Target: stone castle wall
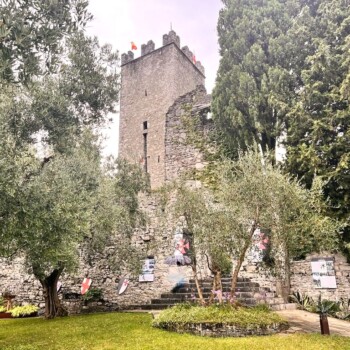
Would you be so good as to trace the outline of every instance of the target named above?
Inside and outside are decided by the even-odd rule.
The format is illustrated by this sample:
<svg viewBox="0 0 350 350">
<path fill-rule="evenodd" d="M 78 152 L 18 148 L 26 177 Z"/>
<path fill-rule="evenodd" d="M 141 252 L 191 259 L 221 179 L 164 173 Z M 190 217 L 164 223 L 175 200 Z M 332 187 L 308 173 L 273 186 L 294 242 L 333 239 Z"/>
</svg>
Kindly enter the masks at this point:
<svg viewBox="0 0 350 350">
<path fill-rule="evenodd" d="M 149 222 L 148 226 L 143 230 L 139 229 L 134 232 L 133 242 L 143 253 L 144 260 L 151 255 L 155 260 L 154 282 L 139 282 L 138 275 L 134 275 L 127 272 L 117 272 L 113 269 L 109 257 L 113 256 L 116 247 L 112 244 L 106 247 L 103 253 L 98 255 L 92 260 L 87 260 L 82 248 L 81 253 L 79 267 L 73 275 L 63 274 L 59 280 L 62 284 L 60 297 L 71 313 L 80 313 L 83 305 L 80 295 L 80 287 L 84 277 L 92 278 L 91 288 L 100 288 L 103 292 L 103 299 L 100 303 L 107 310 L 113 310 L 127 307 L 133 305 L 148 304 L 154 298 L 159 298 L 162 293 L 170 292 L 180 280 L 187 283 L 192 276 L 192 269 L 187 266 L 170 266 L 164 261 L 174 253 L 173 238 L 176 230 L 182 227 L 182 221 L 178 218 L 174 218 L 169 204 L 166 209 L 161 206 L 158 194 L 140 196 L 141 207 L 147 214 Z M 6 290 L 16 295 L 15 302 L 19 304 L 35 304 L 43 308 L 45 304 L 42 289 L 40 283 L 32 274 L 27 272 L 23 264 L 23 259 L 17 258 L 11 262 L 6 262 L 4 259 L 0 260 L 0 294 Z M 129 279 L 130 283 L 125 293 L 121 295 L 118 294 L 118 282 L 123 277 Z M 200 277 L 204 278 L 208 275 L 204 266 L 200 264 L 199 269 Z M 118 238 L 113 244 L 118 245 Z"/>
<path fill-rule="evenodd" d="M 338 300 L 342 297 L 345 298 L 350 298 L 350 264 L 347 263 L 345 255 L 337 254 L 324 253 L 320 254 L 311 254 L 307 256 L 305 260 L 297 261 L 293 261 L 291 272 L 291 286 L 293 291 L 298 291 L 311 297 L 316 301 L 320 293 L 323 299 Z M 334 268 L 337 288 L 333 289 L 323 289 L 315 288 L 312 277 L 311 262 L 313 258 L 334 258 Z"/>
<path fill-rule="evenodd" d="M 165 165 L 165 180 L 168 182 L 177 178 L 182 174 L 192 169 L 200 170 L 204 168 L 205 162 L 202 152 L 188 142 L 187 131 L 183 124 L 183 118 L 188 118 L 195 117 L 200 125 L 196 125 L 196 129 L 199 135 L 208 133 L 212 125 L 212 121 L 205 118 L 210 107 L 210 96 L 207 95 L 204 86 L 199 85 L 196 89 L 189 93 L 178 98 L 170 108 L 166 116 L 165 149 L 166 158 Z M 196 117 L 192 114 L 197 114 Z"/>
<path fill-rule="evenodd" d="M 113 310 L 127 307 L 131 305 L 148 304 L 153 299 L 159 298 L 161 294 L 170 292 L 175 286 L 180 277 L 185 282 L 192 278 L 192 272 L 190 267 L 182 266 L 170 266 L 165 263 L 165 259 L 172 254 L 174 249 L 172 241 L 176 228 L 181 227 L 181 220 L 174 217 L 168 207 L 164 211 L 157 194 L 141 197 L 141 204 L 149 217 L 149 225 L 143 230 L 136 230 L 134 236 L 134 243 L 141 248 L 145 259 L 149 256 L 154 256 L 155 262 L 154 282 L 139 282 L 138 276 L 134 276 L 125 271 L 124 273 L 117 272 L 112 268 L 108 257 L 113 255 L 115 248 L 112 244 L 105 249 L 104 253 L 98 256 L 92 261 L 87 262 L 82 251 L 79 268 L 74 275 L 64 274 L 60 280 L 62 287 L 61 298 L 65 296 L 64 303 L 73 314 L 81 312 L 83 304 L 80 297 L 80 286 L 84 276 L 93 279 L 92 287 L 103 289 L 103 304 L 106 310 Z M 341 297 L 350 298 L 350 265 L 346 262 L 346 258 L 340 254 L 311 254 L 305 260 L 291 262 L 291 290 L 300 292 L 316 299 L 321 294 L 323 299 L 339 300 Z M 40 284 L 31 273 L 26 272 L 22 259 L 16 258 L 11 264 L 0 259 L 0 293 L 8 290 L 14 293 L 18 304 L 32 303 L 44 308 L 43 293 Z M 311 259 L 317 257 L 333 257 L 337 285 L 337 289 L 319 289 L 314 287 L 311 270 Z M 253 262 L 246 259 L 238 276 L 252 279 L 250 281 L 259 283 L 261 287 L 266 287 L 280 295 L 276 289 L 276 280 L 272 273 L 262 267 L 259 262 Z M 120 277 L 127 277 L 130 281 L 128 289 L 123 295 L 118 295 L 117 288 Z M 210 276 L 203 259 L 200 263 L 199 270 L 199 278 L 205 278 Z"/>
</svg>

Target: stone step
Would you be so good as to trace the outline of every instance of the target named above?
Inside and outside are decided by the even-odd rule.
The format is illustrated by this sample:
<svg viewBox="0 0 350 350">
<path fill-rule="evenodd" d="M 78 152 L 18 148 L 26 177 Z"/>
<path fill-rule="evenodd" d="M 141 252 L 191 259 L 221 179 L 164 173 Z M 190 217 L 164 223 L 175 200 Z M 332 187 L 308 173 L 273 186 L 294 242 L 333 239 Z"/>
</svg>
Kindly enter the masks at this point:
<svg viewBox="0 0 350 350">
<path fill-rule="evenodd" d="M 151 300 L 151 304 L 168 304 L 166 305 L 173 304 L 182 303 L 185 301 L 181 299 L 172 298 L 174 299 L 167 298 L 163 298 L 161 299 L 153 299 Z"/>
<path fill-rule="evenodd" d="M 170 297 L 168 298 L 151 299 L 153 303 L 161 303 L 168 304 L 167 300 L 171 300 L 175 299 L 179 301 L 176 303 L 187 302 L 191 302 L 198 301 L 199 299 L 198 295 L 195 296 L 195 298 L 191 297 L 184 293 L 181 294 L 173 295 L 173 298 Z M 256 304 L 257 300 L 251 294 L 250 296 L 242 297 L 237 297 L 236 300 L 237 300 L 243 304 L 252 305 L 252 304 Z M 203 294 L 204 299 L 208 299 L 210 296 L 210 294 Z M 158 300 L 157 302 L 155 301 Z"/>
<path fill-rule="evenodd" d="M 161 299 L 174 299 L 191 300 L 191 299 L 193 295 L 197 296 L 199 295 L 195 292 L 191 293 L 183 292 L 180 292 L 176 293 L 167 293 L 161 294 Z M 237 292 L 235 296 L 237 297 L 235 298 L 253 298 L 255 293 L 250 291 L 248 292 Z M 205 297 L 210 297 L 211 293 L 207 292 L 202 294 Z M 270 296 L 274 298 L 274 295 Z"/>
<path fill-rule="evenodd" d="M 250 282 L 238 282 L 236 286 L 237 288 L 244 287 L 255 287 L 259 286 L 259 283 L 248 281 Z M 198 284 L 202 287 L 212 287 L 213 285 L 212 281 L 210 282 L 201 282 Z M 231 288 L 231 282 L 223 282 L 221 286 Z M 196 285 L 194 282 L 190 282 L 188 283 L 184 283 L 184 285 L 191 287 L 196 287 Z"/>
<path fill-rule="evenodd" d="M 267 301 L 270 305 L 277 304 L 275 305 L 280 304 L 285 304 L 285 302 L 283 298 L 281 297 L 276 297 L 276 296 L 272 298 L 268 298 Z"/>
<path fill-rule="evenodd" d="M 237 281 L 240 282 L 249 282 L 252 281 L 248 278 L 245 278 L 239 277 Z M 224 277 L 220 280 L 223 282 L 227 282 L 231 283 L 232 279 L 233 278 L 228 277 Z M 214 278 L 206 278 L 199 281 L 201 282 L 205 282 L 212 283 L 213 279 Z M 195 283 L 195 281 L 194 279 L 190 279 L 189 282 L 191 283 Z"/>
<path fill-rule="evenodd" d="M 170 304 L 145 304 L 141 305 L 132 305 L 128 306 L 125 310 L 161 310 L 172 307 L 174 305 Z"/>
<path fill-rule="evenodd" d="M 189 282 L 177 287 L 173 292 L 165 293 L 161 294 L 161 297 L 156 299 L 151 299 L 150 304 L 136 305 L 132 305 L 127 308 L 131 310 L 160 310 L 165 309 L 177 304 L 185 302 L 189 303 L 198 301 L 197 289 L 193 279 L 189 281 Z M 238 301 L 245 305 L 250 306 L 258 304 L 260 300 L 263 300 L 272 307 L 278 307 L 275 305 L 283 304 L 283 299 L 275 297 L 275 293 L 268 288 L 260 287 L 258 283 L 252 282 L 246 278 L 240 278 L 236 288 L 235 297 Z M 201 280 L 200 283 L 204 299 L 208 299 L 212 294 L 212 279 Z M 224 278 L 222 281 L 223 293 L 229 293 L 231 288 L 231 278 Z"/>
<path fill-rule="evenodd" d="M 254 287 L 246 287 L 236 288 L 236 292 L 250 292 L 255 293 L 264 292 L 268 292 L 263 288 L 261 288 L 256 286 Z M 195 293 L 197 292 L 197 288 L 193 288 L 184 286 L 174 289 L 173 288 L 173 293 Z M 210 293 L 212 290 L 212 288 L 202 288 L 202 292 L 206 292 Z M 223 292 L 230 292 L 231 289 L 229 288 L 223 288 Z"/>
<path fill-rule="evenodd" d="M 297 308 L 297 304 L 295 303 L 276 303 L 278 304 L 274 304 L 270 305 L 270 306 L 273 311 L 288 310 L 296 310 Z"/>
</svg>

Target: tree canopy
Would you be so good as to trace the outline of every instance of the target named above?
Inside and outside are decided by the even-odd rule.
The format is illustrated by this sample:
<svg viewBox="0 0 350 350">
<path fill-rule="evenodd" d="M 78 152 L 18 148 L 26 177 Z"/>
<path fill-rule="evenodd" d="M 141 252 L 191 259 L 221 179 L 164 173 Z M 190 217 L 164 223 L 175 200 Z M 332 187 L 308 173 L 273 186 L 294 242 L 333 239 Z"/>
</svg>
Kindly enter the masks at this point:
<svg viewBox="0 0 350 350">
<path fill-rule="evenodd" d="M 79 28 L 83 28 L 87 22 L 91 19 L 91 14 L 87 11 L 88 1 L 82 0 L 53 0 L 49 1 L 33 0 L 0 0 L 0 75 L 1 79 L 10 82 L 28 83 L 32 78 L 42 74 L 55 71 L 60 61 L 59 57 L 64 46 L 64 40 Z"/>
<path fill-rule="evenodd" d="M 284 173 L 256 152 L 249 151 L 245 154 L 241 153 L 238 159 L 234 161 L 226 159 L 216 163 L 214 167 L 216 174 L 216 184 L 209 187 L 204 186 L 193 188 L 186 186 L 186 182 L 177 188 L 177 194 L 175 207 L 177 214 L 184 217 L 189 231 L 193 234 L 194 254 L 207 255 L 210 267 L 214 275 L 226 270 L 231 259 L 234 263 L 231 294 L 233 298 L 240 269 L 248 251 L 253 248 L 257 228 L 266 234 L 271 246 L 272 269 L 274 274 L 282 278 L 289 279 L 289 269 L 290 259 L 299 258 L 311 252 L 337 248 L 340 236 L 339 234 L 340 224 L 326 214 L 326 204 L 322 197 L 322 190 L 316 181 L 313 190 L 307 190 L 297 181 Z"/>
<path fill-rule="evenodd" d="M 115 111 L 119 92 L 118 53 L 109 45 L 100 45 L 97 39 L 86 36 L 83 30 L 84 26 L 91 17 L 87 10 L 88 1 L 78 0 L 27 1 L 17 0 L 2 0 L 0 10 L 0 84 L 2 88 L 0 104 L 0 255 L 11 258 L 18 255 L 23 256 L 27 267 L 40 282 L 43 287 L 46 305 L 45 314 L 48 318 L 66 314 L 57 296 L 56 284 L 63 271 L 70 272 L 79 264 L 79 250 L 85 243 L 89 245 L 88 255 L 100 250 L 117 235 L 122 235 L 121 242 L 116 249 L 115 255 L 126 262 L 130 261 L 130 240 L 133 227 L 141 225 L 144 218 L 138 206 L 138 192 L 147 188 L 147 180 L 140 168 L 111 158 L 102 164 L 98 127 L 108 122 L 108 113 Z"/>
</svg>

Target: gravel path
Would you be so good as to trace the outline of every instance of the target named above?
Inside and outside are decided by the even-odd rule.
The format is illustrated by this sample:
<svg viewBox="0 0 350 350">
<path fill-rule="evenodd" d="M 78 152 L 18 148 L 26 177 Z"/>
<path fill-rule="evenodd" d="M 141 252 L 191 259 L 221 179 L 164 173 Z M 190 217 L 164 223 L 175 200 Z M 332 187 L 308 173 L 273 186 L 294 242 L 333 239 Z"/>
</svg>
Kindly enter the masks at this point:
<svg viewBox="0 0 350 350">
<path fill-rule="evenodd" d="M 309 312 L 300 310 L 282 310 L 276 312 L 283 317 L 289 322 L 290 326 L 289 330 L 286 331 L 286 333 L 320 333 L 319 315 L 314 313 Z M 328 317 L 330 333 L 336 335 L 346 336 L 350 337 L 350 322 Z"/>
</svg>

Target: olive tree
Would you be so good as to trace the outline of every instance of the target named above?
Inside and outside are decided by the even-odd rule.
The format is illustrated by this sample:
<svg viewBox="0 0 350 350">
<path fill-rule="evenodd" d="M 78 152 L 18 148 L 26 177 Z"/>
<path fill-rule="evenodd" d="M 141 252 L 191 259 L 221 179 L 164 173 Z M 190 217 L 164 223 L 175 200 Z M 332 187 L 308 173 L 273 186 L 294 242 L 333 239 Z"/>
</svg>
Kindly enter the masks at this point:
<svg viewBox="0 0 350 350">
<path fill-rule="evenodd" d="M 326 205 L 322 199 L 322 195 L 317 186 L 312 190 L 307 190 L 298 183 L 255 152 L 250 151 L 242 155 L 235 161 L 225 159 L 215 165 L 215 184 L 213 188 L 207 187 L 191 188 L 182 184 L 178 189 L 176 209 L 178 214 L 184 216 L 189 230 L 192 234 L 195 247 L 194 254 L 207 255 L 214 276 L 215 286 L 220 286 L 217 279 L 221 271 L 227 267 L 227 256 L 232 259 L 234 267 L 232 273 L 231 295 L 233 299 L 236 288 L 239 272 L 248 252 L 254 244 L 256 230 L 261 227 L 269 230 L 269 239 L 272 246 L 275 273 L 284 277 L 289 286 L 289 264 L 291 259 L 313 251 L 335 248 L 339 239 L 338 233 L 340 226 L 336 221 L 324 214 Z M 209 175 L 213 176 L 213 164 Z M 199 259 L 196 255 L 194 262 Z M 199 295 L 203 300 L 200 290 Z"/>
</svg>

